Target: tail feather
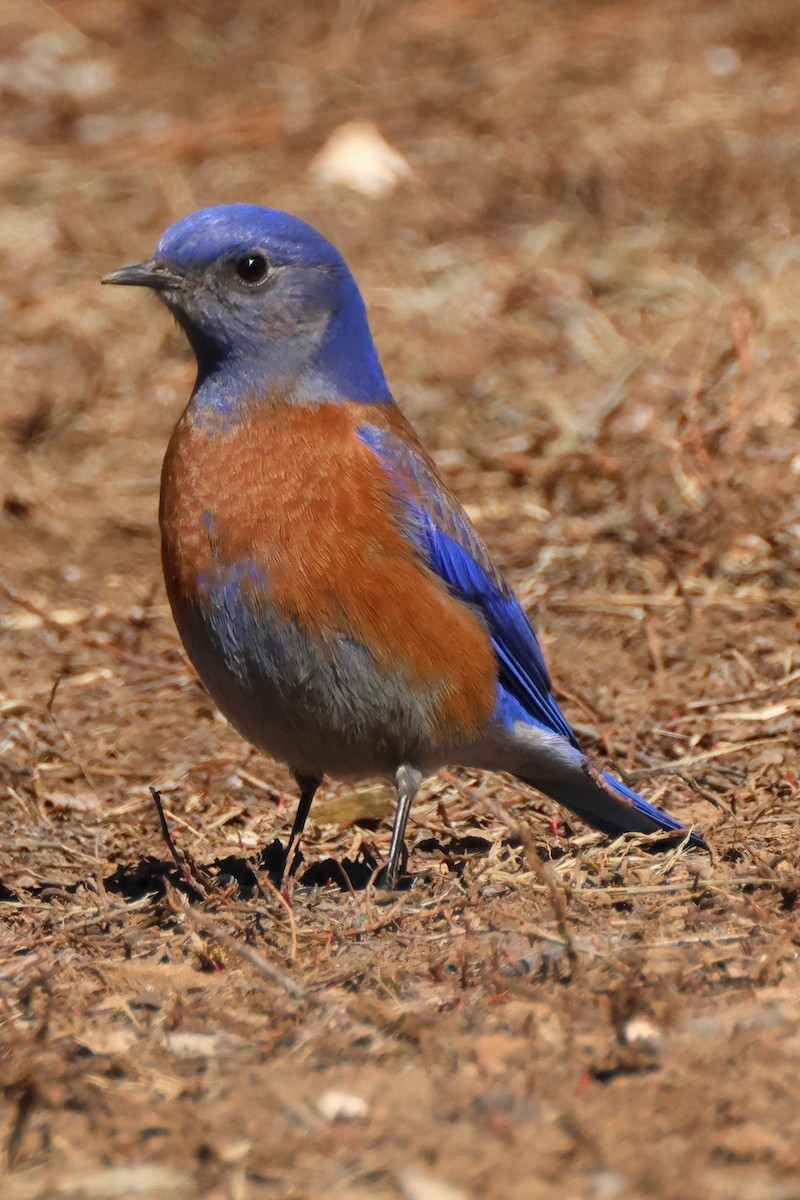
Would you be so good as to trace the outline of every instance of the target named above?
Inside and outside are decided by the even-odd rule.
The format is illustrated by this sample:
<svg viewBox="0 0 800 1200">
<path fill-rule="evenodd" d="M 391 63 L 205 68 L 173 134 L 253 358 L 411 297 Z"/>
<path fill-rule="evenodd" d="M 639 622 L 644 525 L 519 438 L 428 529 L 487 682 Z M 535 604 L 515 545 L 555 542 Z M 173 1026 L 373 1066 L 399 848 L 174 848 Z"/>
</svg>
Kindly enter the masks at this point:
<svg viewBox="0 0 800 1200">
<path fill-rule="evenodd" d="M 607 772 L 599 769 L 584 757 L 571 777 L 554 780 L 520 777 L 523 781 L 563 805 L 593 827 L 612 837 L 628 832 L 653 833 L 666 830 L 685 837 L 688 831 L 679 821 L 648 802 L 625 784 Z M 701 836 L 691 832 L 689 836 L 691 844 L 706 847 Z"/>
</svg>

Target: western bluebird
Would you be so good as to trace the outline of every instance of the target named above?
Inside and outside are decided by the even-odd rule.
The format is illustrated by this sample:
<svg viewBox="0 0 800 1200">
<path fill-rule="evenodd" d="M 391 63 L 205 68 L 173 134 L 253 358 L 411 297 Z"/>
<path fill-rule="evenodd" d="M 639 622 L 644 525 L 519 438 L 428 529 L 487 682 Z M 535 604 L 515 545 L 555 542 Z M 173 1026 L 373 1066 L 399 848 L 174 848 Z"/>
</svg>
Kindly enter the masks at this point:
<svg viewBox="0 0 800 1200">
<path fill-rule="evenodd" d="M 449 762 L 507 772 L 561 803 L 603 833 L 681 831 L 683 826 L 587 759 L 556 702 L 539 644 L 524 611 L 464 512 L 393 400 L 373 342 L 361 293 L 338 251 L 302 219 L 248 203 L 201 209 L 168 228 L 151 260 L 112 272 L 102 282 L 151 287 L 180 323 L 196 356 L 198 373 L 191 398 L 171 437 L 163 467 L 160 509 L 163 566 L 170 603 L 183 644 L 202 681 L 230 723 L 255 746 L 292 767 L 301 795 L 286 859 L 291 862 L 322 775 L 394 777 L 397 805 L 383 884 L 394 888 L 405 857 L 404 837 L 410 806 L 423 776 Z"/>
</svg>

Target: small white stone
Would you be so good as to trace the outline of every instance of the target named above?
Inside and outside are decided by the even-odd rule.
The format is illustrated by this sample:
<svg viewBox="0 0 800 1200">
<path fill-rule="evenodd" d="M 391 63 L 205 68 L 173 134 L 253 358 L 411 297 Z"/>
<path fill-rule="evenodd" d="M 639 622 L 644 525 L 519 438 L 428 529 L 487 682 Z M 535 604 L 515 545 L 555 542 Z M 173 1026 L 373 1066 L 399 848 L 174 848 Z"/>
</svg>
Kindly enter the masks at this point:
<svg viewBox="0 0 800 1200">
<path fill-rule="evenodd" d="M 390 193 L 400 181 L 411 174 L 411 169 L 404 156 L 387 142 L 373 123 L 365 120 L 353 120 L 337 127 L 311 164 L 311 172 L 317 183 L 324 185 L 335 184 L 346 186 L 374 199 Z"/>
<path fill-rule="evenodd" d="M 399 1176 L 398 1181 L 404 1200 L 469 1200 L 466 1192 L 415 1168 L 408 1168 Z"/>
<path fill-rule="evenodd" d="M 740 69 L 742 62 L 739 53 L 730 46 L 718 45 L 708 49 L 705 55 L 706 65 L 711 74 L 717 77 L 725 77 L 734 74 Z"/>
<path fill-rule="evenodd" d="M 624 1026 L 623 1035 L 626 1043 L 655 1046 L 662 1038 L 662 1033 L 653 1023 L 641 1016 L 637 1016 L 630 1019 Z"/>
<path fill-rule="evenodd" d="M 334 1089 L 327 1089 L 317 1099 L 317 1107 L 322 1116 L 329 1121 L 355 1120 L 365 1118 L 368 1114 L 368 1105 L 364 1099 L 354 1094 Z"/>
</svg>

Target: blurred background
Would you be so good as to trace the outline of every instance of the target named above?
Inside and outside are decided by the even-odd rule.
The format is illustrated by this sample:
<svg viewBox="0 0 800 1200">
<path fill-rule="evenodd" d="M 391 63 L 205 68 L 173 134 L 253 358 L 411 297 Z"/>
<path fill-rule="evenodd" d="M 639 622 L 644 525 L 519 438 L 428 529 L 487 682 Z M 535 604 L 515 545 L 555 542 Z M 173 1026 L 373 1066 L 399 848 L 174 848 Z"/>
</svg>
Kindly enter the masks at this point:
<svg viewBox="0 0 800 1200">
<path fill-rule="evenodd" d="M 520 1197 L 621 1197 L 707 1198 L 790 1198 L 775 1180 L 796 1179 L 798 1013 L 773 998 L 782 1037 L 791 1023 L 795 1060 L 762 1030 L 729 1051 L 729 1027 L 676 1025 L 687 1014 L 735 1012 L 740 997 L 784 980 L 796 959 L 800 504 L 800 15 L 797 0 L 240 0 L 0 0 L 0 865 L 0 898 L 13 910 L 19 955 L 37 945 L 52 984 L 51 1041 L 34 1087 L 60 1111 L 61 1155 L 158 1154 L 192 1159 L 169 1196 Z M 295 795 L 285 770 L 251 753 L 219 718 L 185 662 L 163 597 L 156 526 L 163 449 L 194 382 L 189 348 L 153 296 L 98 286 L 108 269 L 149 257 L 164 227 L 198 206 L 245 200 L 287 209 L 313 223 L 342 250 L 362 288 L 392 390 L 536 620 L 562 703 L 588 748 L 634 774 L 649 797 L 703 828 L 716 852 L 708 891 L 687 866 L 611 849 L 550 804 L 501 780 L 462 772 L 430 780 L 412 818 L 413 861 L 437 864 L 429 892 L 453 926 L 416 925 L 405 941 L 389 921 L 362 948 L 341 926 L 363 920 L 362 895 L 301 903 L 289 950 L 280 907 L 247 935 L 347 1010 L 346 971 L 366 984 L 362 1016 L 388 1059 L 370 1058 L 378 1116 L 374 1143 L 297 1115 L 246 1071 L 281 1042 L 293 1087 L 313 1098 L 317 1068 L 367 1054 L 351 1029 L 337 1041 L 314 1006 L 300 1041 L 294 996 L 258 1046 L 275 987 L 150 901 L 152 854 L 164 857 L 146 786 L 158 782 L 182 848 L 250 879 L 243 859 L 289 828 Z M 470 800 L 473 785 L 517 808 L 573 894 L 569 910 L 586 973 L 568 990 L 545 961 L 535 1008 L 492 972 L 521 947 L 496 931 L 553 924 L 544 890 L 507 847 L 506 830 Z M 114 1012 L 145 987 L 111 965 L 132 956 L 144 962 L 181 962 L 177 993 L 233 960 L 213 999 L 152 1001 L 172 1029 L 240 1029 L 243 1057 L 221 1055 L 218 1109 L 183 1065 Z M 386 851 L 389 790 L 332 785 L 314 806 L 306 849 L 311 860 Z M 28 1118 L 25 1063 L 44 1052 L 25 974 L 19 992 L 18 1106 L 9 1156 L 42 1168 L 41 1187 L 7 1196 L 60 1196 L 43 1117 Z M 658 1061 L 629 1055 L 620 1022 L 634 1010 L 685 1035 Z M 444 1179 L 459 1180 L 464 1192 L 415 1191 L 380 1174 L 386 1161 L 438 1163 Z M 442 1000 L 443 969 L 429 956 L 452 953 L 462 990 Z M 253 1153 L 236 1151 L 249 1110 L 275 1118 L 251 1134 Z M 451 892 L 474 886 L 466 934 Z M 589 948 L 613 933 L 615 950 L 599 960 Z M 86 904 L 106 913 L 92 942 Z M 366 1160 L 379 1164 L 360 1191 L 353 1181 Z"/>
<path fill-rule="evenodd" d="M 106 556 L 120 568 L 138 537 L 153 542 L 157 474 L 162 446 L 191 383 L 187 351 L 164 315 L 140 296 L 100 293 L 96 278 L 112 266 L 149 256 L 163 227 L 197 206 L 244 199 L 289 209 L 315 224 L 344 251 L 366 295 L 374 329 L 394 391 L 453 481 L 469 492 L 476 464 L 481 473 L 479 504 L 489 504 L 507 566 L 527 566 L 544 538 L 547 513 L 579 508 L 596 530 L 625 488 L 636 494 L 615 534 L 629 544 L 681 538 L 689 525 L 705 557 L 755 560 L 774 573 L 799 465 L 796 326 L 800 255 L 796 216 L 800 186 L 800 20 L 792 0 L 646 3 L 515 0 L 497 7 L 471 0 L 157 3 L 116 0 L 51 4 L 5 0 L 0 8 L 0 98 L 2 109 L 3 398 L 4 536 L 42 582 Z M 600 435 L 606 456 L 586 473 L 582 454 Z M 500 509 L 512 509 L 507 532 Z"/>
</svg>

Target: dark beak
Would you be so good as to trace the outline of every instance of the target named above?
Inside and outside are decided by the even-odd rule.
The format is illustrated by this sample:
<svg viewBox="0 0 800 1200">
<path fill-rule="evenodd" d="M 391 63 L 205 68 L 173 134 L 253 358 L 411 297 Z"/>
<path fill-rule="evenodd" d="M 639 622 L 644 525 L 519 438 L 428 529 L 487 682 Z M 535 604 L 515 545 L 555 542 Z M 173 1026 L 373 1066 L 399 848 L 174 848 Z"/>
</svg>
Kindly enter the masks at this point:
<svg viewBox="0 0 800 1200">
<path fill-rule="evenodd" d="M 164 263 L 153 259 L 144 262 L 122 267 L 102 277 L 101 284 L 110 284 L 149 287 L 156 290 L 166 290 L 181 287 L 184 281 L 183 277 Z"/>
</svg>

